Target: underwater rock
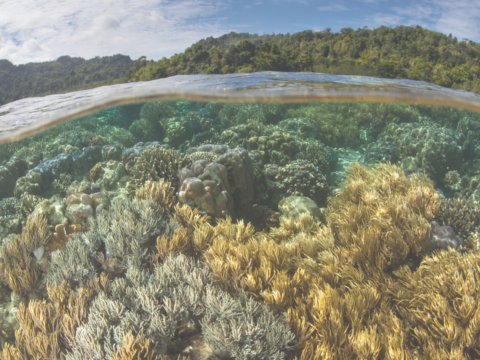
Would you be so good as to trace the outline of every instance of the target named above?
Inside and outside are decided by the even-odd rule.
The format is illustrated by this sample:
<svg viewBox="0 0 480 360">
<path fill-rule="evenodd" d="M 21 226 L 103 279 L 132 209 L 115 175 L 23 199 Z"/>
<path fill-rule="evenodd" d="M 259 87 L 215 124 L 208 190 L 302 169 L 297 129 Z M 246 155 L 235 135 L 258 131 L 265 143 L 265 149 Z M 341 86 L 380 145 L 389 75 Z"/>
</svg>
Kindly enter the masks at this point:
<svg viewBox="0 0 480 360">
<path fill-rule="evenodd" d="M 436 250 L 448 250 L 448 248 L 452 248 L 456 250 L 463 245 L 463 240 L 460 236 L 456 236 L 454 231 L 451 226 L 441 226 L 437 221 L 431 221 L 431 230 L 430 237 L 425 247 L 425 251 L 430 254 Z"/>
<path fill-rule="evenodd" d="M 303 196 L 290 196 L 281 200 L 278 205 L 280 212 L 285 216 L 291 219 L 295 219 L 299 217 L 304 214 L 308 214 L 314 219 L 321 222 L 327 226 L 327 222 L 324 208 L 319 208 L 313 200 L 307 197 Z"/>
<path fill-rule="evenodd" d="M 102 147 L 101 151 L 104 162 L 105 161 L 113 160 L 120 161 L 122 156 L 122 152 L 121 148 L 117 145 L 106 145 Z"/>
<path fill-rule="evenodd" d="M 315 139 L 321 131 L 321 128 L 316 121 L 310 118 L 306 117 L 299 117 L 297 118 L 292 118 L 283 120 L 278 123 L 278 126 L 288 133 L 292 135 L 298 136 L 304 139 Z"/>
</svg>

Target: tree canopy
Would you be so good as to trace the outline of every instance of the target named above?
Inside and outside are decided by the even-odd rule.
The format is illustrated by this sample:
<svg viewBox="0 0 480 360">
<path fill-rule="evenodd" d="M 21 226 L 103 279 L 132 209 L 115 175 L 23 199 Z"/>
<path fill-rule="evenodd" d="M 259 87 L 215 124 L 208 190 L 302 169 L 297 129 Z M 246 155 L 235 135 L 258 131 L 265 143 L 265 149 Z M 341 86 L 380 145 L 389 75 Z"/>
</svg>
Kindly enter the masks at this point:
<svg viewBox="0 0 480 360">
<path fill-rule="evenodd" d="M 260 71 L 307 71 L 337 74 L 364 75 L 388 78 L 405 78 L 430 82 L 447 87 L 480 93 L 480 44 L 466 39 L 459 41 L 455 37 L 415 26 L 400 26 L 393 28 L 383 26 L 373 30 L 365 28 L 358 29 L 344 28 L 335 34 L 329 29 L 315 32 L 309 30 L 291 34 L 272 34 L 262 35 L 232 32 L 216 38 L 210 37 L 194 44 L 182 53 L 158 60 L 148 60 L 144 55 L 133 62 L 129 56 L 117 55 L 87 60 L 62 56 L 55 61 L 14 66 L 8 60 L 0 60 L 0 104 L 27 97 L 58 93 L 129 81 L 144 81 L 182 74 L 219 74 Z"/>
<path fill-rule="evenodd" d="M 257 35 L 230 33 L 217 38 L 207 38 L 196 43 L 182 53 L 155 61 L 140 57 L 126 74 L 126 79 L 132 81 L 150 80 L 180 74 L 219 74 L 270 70 L 277 71 L 308 71 L 338 74 L 367 75 L 388 78 L 404 78 L 426 81 L 450 88 L 462 89 L 480 93 L 479 68 L 480 44 L 467 40 L 459 41 L 454 37 L 425 29 L 419 26 L 400 26 L 393 28 L 383 26 L 373 30 L 364 28 L 360 29 L 344 28 L 337 33 L 332 33 L 329 29 L 317 32 L 308 30 L 290 35 Z"/>
<path fill-rule="evenodd" d="M 25 64 L 16 66 L 7 60 L 0 60 L 0 105 L 23 98 L 71 91 L 96 87 L 113 83 L 124 75 L 127 70 L 133 65 L 133 61 L 127 56 L 118 54 L 113 56 L 98 57 L 88 60 L 79 57 L 61 56 L 55 61 Z"/>
</svg>

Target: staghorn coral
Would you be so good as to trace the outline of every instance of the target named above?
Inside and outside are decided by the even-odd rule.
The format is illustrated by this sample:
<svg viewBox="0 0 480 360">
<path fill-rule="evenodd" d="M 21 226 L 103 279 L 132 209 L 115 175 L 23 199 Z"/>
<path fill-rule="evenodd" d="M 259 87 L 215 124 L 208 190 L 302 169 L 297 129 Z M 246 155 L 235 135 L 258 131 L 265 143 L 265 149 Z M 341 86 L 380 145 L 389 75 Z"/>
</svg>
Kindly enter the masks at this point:
<svg viewBox="0 0 480 360">
<path fill-rule="evenodd" d="M 178 188 L 178 182 L 177 173 L 181 165 L 181 158 L 178 152 L 174 150 L 170 150 L 160 145 L 155 144 L 147 147 L 136 160 L 135 164 L 129 171 L 137 188 L 142 186 L 147 180 L 157 181 L 162 178 L 166 181 L 170 182 L 174 188 Z"/>
<path fill-rule="evenodd" d="M 155 355 L 153 344 L 142 334 L 136 337 L 135 338 L 130 331 L 125 337 L 122 347 L 112 354 L 111 359 L 114 360 L 155 360 L 160 358 Z"/>
<path fill-rule="evenodd" d="M 283 359 L 295 346 L 294 336 L 287 325 L 284 317 L 272 314 L 267 306 L 261 306 L 254 300 L 248 297 L 242 291 L 236 299 L 224 293 L 207 290 L 205 298 L 206 315 L 201 321 L 205 342 L 217 351 L 224 352 L 230 356 L 240 360 L 253 359 Z"/>
<path fill-rule="evenodd" d="M 91 308 L 88 322 L 78 328 L 76 335 L 78 346 L 73 355 L 67 355 L 67 359 L 105 358 L 110 359 L 122 352 L 122 345 L 126 342 L 132 343 L 132 336 L 145 337 L 143 344 L 158 354 L 163 354 L 174 335 L 177 327 L 183 327 L 182 323 L 189 323 L 199 328 L 201 320 L 205 341 L 216 350 L 223 350 L 229 356 L 253 359 L 269 358 L 281 358 L 292 348 L 293 335 L 289 330 L 284 317 L 272 315 L 267 308 L 260 306 L 245 296 L 234 297 L 213 286 L 211 272 L 200 267 L 193 258 L 178 255 L 168 257 L 162 265 L 156 266 L 152 274 L 131 267 L 127 272 L 125 279 L 118 279 L 113 283 L 111 296 L 101 293 L 95 299 Z M 221 344 L 219 337 L 222 333 L 228 339 L 236 340 L 226 344 Z M 221 327 L 222 322 L 236 328 Z M 145 341 L 152 343 L 147 345 Z"/>
<path fill-rule="evenodd" d="M 139 266 L 147 261 L 149 245 L 153 244 L 155 238 L 165 233 L 169 236 L 169 233 L 173 231 L 174 225 L 164 217 L 163 209 L 151 199 L 145 200 L 118 200 L 113 203 L 108 211 L 103 212 L 95 221 L 91 223 L 91 229 L 85 233 L 85 240 L 89 247 L 92 253 L 96 253 L 102 243 L 105 243 L 106 256 L 106 260 L 114 263 L 119 262 L 122 268 L 126 268 L 130 262 Z"/>
<path fill-rule="evenodd" d="M 77 232 L 70 236 L 64 249 L 60 249 L 51 253 L 51 260 L 46 275 L 46 279 L 51 283 L 55 285 L 59 285 L 65 282 L 70 288 L 75 289 L 78 287 L 85 287 L 89 280 L 96 278 L 96 271 L 92 263 L 88 246 L 82 238 L 82 234 Z"/>
</svg>

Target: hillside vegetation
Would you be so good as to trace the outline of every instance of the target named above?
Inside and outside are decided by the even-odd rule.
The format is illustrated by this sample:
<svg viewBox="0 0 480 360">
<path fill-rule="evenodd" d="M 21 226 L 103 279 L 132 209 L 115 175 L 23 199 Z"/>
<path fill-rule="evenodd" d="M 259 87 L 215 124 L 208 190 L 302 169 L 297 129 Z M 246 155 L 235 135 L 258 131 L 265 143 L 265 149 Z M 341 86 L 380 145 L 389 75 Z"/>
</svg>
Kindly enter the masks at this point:
<svg viewBox="0 0 480 360">
<path fill-rule="evenodd" d="M 231 33 L 217 38 L 207 38 L 196 43 L 182 53 L 156 61 L 140 57 L 126 75 L 126 80 L 137 81 L 155 79 L 180 74 L 199 74 L 246 72 L 271 70 L 280 71 L 309 71 L 339 74 L 367 75 L 388 78 L 406 78 L 431 82 L 443 86 L 480 93 L 480 65 L 479 61 L 480 45 L 471 41 L 459 41 L 454 37 L 425 29 L 418 26 L 400 26 L 393 28 L 383 26 L 374 30 L 344 28 L 338 33 L 332 33 L 329 29 L 319 32 L 305 31 L 289 35 L 255 35 Z"/>
<path fill-rule="evenodd" d="M 447 87 L 480 93 L 480 44 L 467 40 L 459 41 L 454 37 L 425 29 L 419 26 L 400 26 L 393 28 L 383 26 L 374 30 L 345 28 L 336 34 L 327 29 L 319 32 L 305 31 L 293 34 L 281 34 L 261 35 L 233 32 L 217 38 L 210 37 L 197 42 L 182 53 L 155 61 L 142 56 L 134 62 L 128 56 L 118 55 L 87 60 L 63 56 L 55 61 L 14 66 L 8 60 L 0 60 L 0 105 L 20 98 L 59 93 L 117 83 L 150 80 L 181 74 L 219 74 L 260 71 L 309 71 L 336 74 L 366 75 L 388 78 L 405 78 L 430 82 Z"/>
<path fill-rule="evenodd" d="M 30 63 L 16 66 L 7 60 L 0 60 L 0 105 L 23 98 L 46 95 L 96 87 L 114 83 L 124 76 L 126 72 L 134 63 L 129 56 L 121 55 L 113 55 L 115 56 L 98 57 L 88 60 L 77 57 L 63 56 L 54 61 L 35 63 Z"/>
</svg>

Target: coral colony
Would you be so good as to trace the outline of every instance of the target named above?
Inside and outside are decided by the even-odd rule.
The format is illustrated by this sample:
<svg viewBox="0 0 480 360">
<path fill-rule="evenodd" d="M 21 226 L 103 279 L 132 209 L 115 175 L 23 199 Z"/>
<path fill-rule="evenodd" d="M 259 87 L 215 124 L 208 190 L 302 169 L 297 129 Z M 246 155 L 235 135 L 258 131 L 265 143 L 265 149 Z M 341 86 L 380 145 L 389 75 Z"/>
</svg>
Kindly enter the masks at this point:
<svg viewBox="0 0 480 360">
<path fill-rule="evenodd" d="M 0 146 L 0 356 L 2 360 L 173 359 L 476 359 L 480 358 L 480 268 L 479 237 L 480 215 L 480 115 L 459 109 L 401 104 L 337 103 L 260 104 L 196 103 L 184 101 L 158 101 L 106 110 L 51 129 L 27 139 Z"/>
</svg>

